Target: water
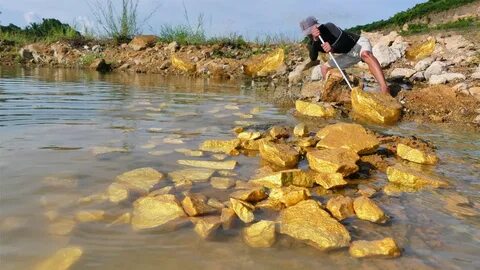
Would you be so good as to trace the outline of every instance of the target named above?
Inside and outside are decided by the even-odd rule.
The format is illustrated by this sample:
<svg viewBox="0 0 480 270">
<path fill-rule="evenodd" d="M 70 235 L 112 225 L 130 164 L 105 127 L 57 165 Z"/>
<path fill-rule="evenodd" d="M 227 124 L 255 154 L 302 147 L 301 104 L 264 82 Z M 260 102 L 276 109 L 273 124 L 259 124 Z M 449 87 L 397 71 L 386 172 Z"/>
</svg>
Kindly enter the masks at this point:
<svg viewBox="0 0 480 270">
<path fill-rule="evenodd" d="M 275 247 L 268 249 L 251 249 L 241 241 L 240 226 L 209 241 L 200 240 L 190 226 L 169 232 L 161 231 L 133 232 L 129 225 L 106 227 L 115 217 L 131 209 L 131 203 L 78 203 L 79 198 L 104 192 L 117 175 L 135 168 L 152 167 L 164 173 L 184 168 L 175 162 L 179 159 L 195 159 L 212 160 L 211 156 L 192 158 L 174 151 L 179 148 L 195 149 L 202 140 L 232 138 L 232 128 L 246 121 L 261 127 L 276 123 L 292 125 L 299 122 L 287 112 L 264 101 L 265 93 L 237 82 L 222 82 L 176 78 L 163 78 L 157 75 L 119 74 L 102 75 L 71 70 L 34 69 L 30 70 L 0 68 L 0 262 L 3 269 L 29 269 L 61 248 L 71 244 L 84 248 L 84 254 L 72 269 L 145 269 L 301 269 L 480 269 L 480 220 L 478 216 L 465 216 L 445 208 L 445 197 L 459 195 L 469 198 L 478 214 L 480 202 L 480 134 L 407 123 L 382 131 L 394 134 L 413 135 L 430 140 L 437 146 L 441 162 L 434 170 L 455 184 L 451 189 L 389 197 L 380 194 L 376 200 L 394 220 L 383 226 L 353 219 L 345 222 L 354 240 L 364 239 L 371 240 L 392 236 L 404 250 L 402 258 L 391 260 L 372 259 L 358 260 L 350 257 L 347 250 L 322 252 L 279 235 Z M 107 212 L 106 221 L 80 224 L 67 236 L 56 236 L 48 233 L 50 222 L 45 214 L 54 211 L 62 218 L 71 217 L 81 209 L 101 209 Z M 259 166 L 258 157 L 228 157 L 239 162 L 236 179 L 247 180 Z M 78 184 L 73 187 L 52 187 L 43 183 L 46 176 L 61 176 L 76 179 Z M 225 201 L 229 192 L 215 191 L 201 185 L 196 188 Z M 126 151 L 97 155 L 92 154 L 96 147 L 110 147 Z M 380 173 L 376 176 L 382 184 L 386 177 Z M 252 109 L 260 112 L 247 119 Z M 162 186 L 172 183 L 167 179 Z"/>
</svg>

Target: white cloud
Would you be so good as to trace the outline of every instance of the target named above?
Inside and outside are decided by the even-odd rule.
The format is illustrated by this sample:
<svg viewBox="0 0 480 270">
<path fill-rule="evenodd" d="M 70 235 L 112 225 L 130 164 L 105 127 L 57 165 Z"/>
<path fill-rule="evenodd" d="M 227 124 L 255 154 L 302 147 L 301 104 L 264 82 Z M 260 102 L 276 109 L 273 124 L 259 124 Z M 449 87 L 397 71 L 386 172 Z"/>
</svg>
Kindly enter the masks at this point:
<svg viewBox="0 0 480 270">
<path fill-rule="evenodd" d="M 39 18 L 38 14 L 33 11 L 29 11 L 29 12 L 24 13 L 24 18 L 28 25 L 29 24 L 35 22 L 41 21 L 40 20 L 40 16 Z"/>
<path fill-rule="evenodd" d="M 95 23 L 87 17 L 83 16 L 77 16 L 74 20 L 74 24 L 77 30 L 81 32 L 82 34 L 91 33 L 93 32 L 95 27 Z"/>
</svg>

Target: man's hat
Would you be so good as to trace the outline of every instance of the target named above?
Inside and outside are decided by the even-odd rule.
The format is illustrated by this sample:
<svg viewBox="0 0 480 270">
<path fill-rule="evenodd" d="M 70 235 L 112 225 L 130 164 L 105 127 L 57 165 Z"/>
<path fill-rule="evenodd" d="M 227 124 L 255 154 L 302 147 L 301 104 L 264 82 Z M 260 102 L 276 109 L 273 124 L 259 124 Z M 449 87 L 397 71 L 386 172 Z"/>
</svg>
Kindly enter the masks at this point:
<svg viewBox="0 0 480 270">
<path fill-rule="evenodd" d="M 309 16 L 304 20 L 300 22 L 300 27 L 304 35 L 306 36 L 311 34 L 311 31 L 314 26 L 318 24 L 318 20 L 314 17 L 313 16 Z"/>
</svg>

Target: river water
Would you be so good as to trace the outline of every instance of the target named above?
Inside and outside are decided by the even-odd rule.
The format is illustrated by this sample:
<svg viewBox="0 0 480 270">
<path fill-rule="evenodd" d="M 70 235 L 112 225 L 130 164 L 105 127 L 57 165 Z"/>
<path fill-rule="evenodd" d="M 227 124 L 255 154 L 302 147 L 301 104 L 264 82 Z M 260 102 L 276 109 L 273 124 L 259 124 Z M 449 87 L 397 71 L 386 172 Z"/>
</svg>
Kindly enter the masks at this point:
<svg viewBox="0 0 480 270">
<path fill-rule="evenodd" d="M 414 135 L 435 143 L 441 161 L 435 168 L 425 168 L 449 180 L 454 187 L 444 190 L 405 193 L 398 197 L 389 197 L 380 193 L 375 199 L 392 218 L 392 222 L 382 226 L 354 219 L 344 221 L 354 240 L 372 240 L 392 236 L 403 249 L 403 256 L 393 260 L 351 258 L 346 250 L 323 252 L 279 235 L 275 245 L 268 249 L 252 249 L 242 242 L 240 225 L 228 232 L 221 232 L 211 241 L 201 240 L 189 225 L 173 231 L 134 232 L 129 225 L 107 226 L 115 217 L 131 210 L 131 203 L 116 205 L 107 202 L 90 202 L 81 199 L 93 194 L 102 194 L 118 174 L 141 167 L 152 167 L 164 173 L 185 168 L 175 162 L 179 159 L 213 159 L 208 156 L 200 158 L 186 158 L 184 154 L 174 151 L 180 148 L 195 149 L 205 139 L 229 139 L 233 137 L 231 129 L 237 125 L 252 124 L 260 129 L 272 124 L 294 125 L 299 122 L 289 112 L 266 102 L 265 96 L 269 94 L 247 83 L 169 78 L 153 75 L 119 73 L 106 75 L 72 70 L 0 68 L 0 264 L 2 269 L 30 269 L 59 249 L 71 245 L 83 247 L 84 254 L 71 269 L 358 269 L 480 269 L 480 135 L 474 132 L 408 123 L 388 128 L 370 127 L 382 132 L 400 135 Z M 53 221 L 72 217 L 81 209 L 101 209 L 107 213 L 105 221 L 77 224 L 69 234 L 62 236 L 52 234 L 50 230 Z M 226 158 L 238 160 L 235 179 L 248 180 L 260 166 L 258 157 L 239 156 Z M 470 201 L 456 208 L 446 207 L 448 198 L 465 198 Z M 73 180 L 61 186 L 45 177 Z M 210 195 L 226 200 L 229 193 L 210 191 Z M 379 183 L 385 183 L 385 175 L 378 174 Z"/>
</svg>

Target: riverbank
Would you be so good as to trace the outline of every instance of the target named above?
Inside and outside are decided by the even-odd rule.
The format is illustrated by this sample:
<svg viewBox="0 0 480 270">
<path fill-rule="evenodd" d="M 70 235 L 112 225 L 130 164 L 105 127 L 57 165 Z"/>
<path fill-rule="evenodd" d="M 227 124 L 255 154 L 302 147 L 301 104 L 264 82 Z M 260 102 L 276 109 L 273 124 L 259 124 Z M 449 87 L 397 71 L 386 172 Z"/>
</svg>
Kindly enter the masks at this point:
<svg viewBox="0 0 480 270">
<path fill-rule="evenodd" d="M 158 42 L 155 36 L 138 36 L 129 43 L 114 45 L 98 41 L 90 41 L 85 43 L 59 42 L 50 44 L 42 43 L 29 44 L 20 48 L 3 42 L 0 59 L 4 65 L 21 65 L 27 67 L 42 67 L 96 69 L 100 72 L 116 72 L 161 74 L 166 76 L 177 75 L 225 80 L 248 80 L 263 85 L 274 93 L 269 98 L 278 105 L 291 107 L 297 99 L 316 100 L 320 97 L 323 101 L 334 102 L 343 112 L 350 113 L 350 96 L 345 83 L 337 79 L 325 84 L 320 79 L 318 67 L 310 67 L 308 53 L 304 44 L 265 45 L 248 43 L 236 44 L 188 45 L 182 46 L 175 42 L 167 44 Z M 395 32 L 384 35 L 380 33 L 363 33 L 371 40 L 374 53 L 381 63 L 396 98 L 403 106 L 402 120 L 408 121 L 441 123 L 478 128 L 480 124 L 480 49 L 475 45 L 480 39 L 480 34 L 473 31 L 468 33 L 442 32 L 404 37 Z M 376 85 L 366 66 L 362 63 L 346 71 L 355 85 L 374 90 Z M 327 56 L 322 56 L 320 62 L 326 60 Z M 326 92 L 330 93 L 328 97 L 322 95 Z"/>
</svg>

